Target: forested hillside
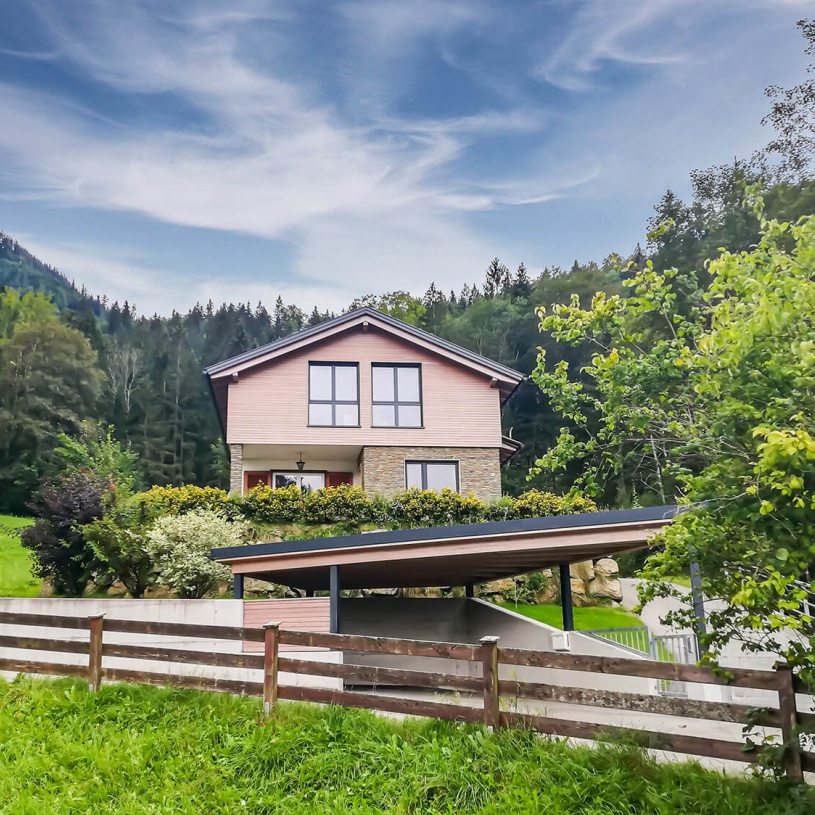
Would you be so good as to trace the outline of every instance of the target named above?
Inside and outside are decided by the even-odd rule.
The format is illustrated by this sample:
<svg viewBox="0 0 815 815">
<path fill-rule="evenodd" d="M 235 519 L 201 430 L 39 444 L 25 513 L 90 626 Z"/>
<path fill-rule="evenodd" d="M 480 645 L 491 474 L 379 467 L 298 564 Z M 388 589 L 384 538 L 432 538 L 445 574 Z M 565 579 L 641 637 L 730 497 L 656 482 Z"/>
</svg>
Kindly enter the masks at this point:
<svg viewBox="0 0 815 815">
<path fill-rule="evenodd" d="M 0 235 L 0 289 L 47 293 L 58 310 L 52 313 L 37 299 L 24 304 L 7 294 L 0 306 L 0 511 L 23 511 L 40 478 L 50 470 L 54 433 L 77 431 L 79 421 L 88 417 L 113 426 L 115 435 L 138 453 L 144 485 L 193 483 L 225 485 L 228 461 L 202 367 L 271 341 L 333 316 L 278 300 L 273 304 L 199 304 L 185 314 L 141 316 L 127 303 L 109 302 L 105 294 L 78 291 L 67 279 L 29 254 L 7 235 Z M 643 246 L 572 268 L 509 269 L 496 257 L 484 270 L 472 270 L 477 283 L 451 292 L 440 279 L 423 294 L 398 292 L 382 296 L 365 295 L 348 306 L 371 305 L 530 375 L 542 345 L 549 365 L 565 358 L 573 371 L 590 362 L 592 347 L 564 345 L 539 332 L 536 309 L 576 299 L 586 307 L 596 292 L 619 292 L 628 276 L 651 260 L 656 270 L 677 268 L 678 291 L 690 293 L 708 285 L 705 262 L 721 249 L 745 250 L 757 241 L 760 227 L 755 213 L 743 206 L 745 185 L 762 180 L 767 214 L 790 222 L 815 211 L 815 186 L 813 166 L 812 112 L 815 86 L 812 79 L 789 91 L 770 89 L 774 104 L 768 119 L 779 135 L 766 150 L 746 160 L 692 173 L 692 199 L 685 203 L 669 190 L 656 205 L 653 219 L 643 226 Z M 536 384 L 530 381 L 523 384 L 505 411 L 505 432 L 526 445 L 505 470 L 505 489 L 514 494 L 527 487 L 526 475 L 532 462 L 552 445 L 562 423 Z M 614 482 L 603 485 L 601 501 L 625 506 L 634 497 L 626 462 Z M 563 491 L 572 483 L 569 470 L 536 476 L 537 486 Z M 73 360 L 85 360 L 87 391 L 78 400 L 72 392 Z M 790 105 L 805 115 L 794 119 L 800 132 L 788 131 Z M 801 26 L 807 39 L 813 41 L 812 27 Z M 637 496 L 643 503 L 656 499 L 646 494 Z M 44 360 L 42 347 L 54 349 Z"/>
<path fill-rule="evenodd" d="M 20 291 L 42 292 L 48 294 L 56 306 L 62 309 L 80 309 L 87 308 L 99 315 L 103 308 L 100 298 L 92 299 L 84 290 L 78 291 L 74 284 L 57 270 L 38 259 L 24 248 L 12 237 L 0 231 L 0 287 L 13 288 Z"/>
<path fill-rule="evenodd" d="M 185 314 L 143 316 L 134 313 L 128 304 L 112 303 L 104 309 L 99 301 L 84 297 L 53 272 L 50 280 L 36 263 L 0 267 L 0 285 L 26 290 L 46 290 L 60 307 L 61 320 L 82 332 L 98 354 L 101 383 L 95 405 L 86 415 L 114 426 L 117 437 L 130 443 L 140 460 L 145 484 L 226 484 L 227 462 L 217 419 L 202 369 L 205 365 L 271 341 L 333 316 L 285 304 L 279 298 L 269 311 L 263 304 L 200 304 Z M 569 269 L 549 268 L 532 273 L 522 266 L 512 271 L 494 258 L 480 284 L 445 293 L 439 283 L 417 298 L 402 292 L 360 299 L 348 307 L 369 304 L 528 374 L 534 370 L 539 347 L 544 347 L 550 364 L 565 358 L 573 370 L 589 362 L 591 348 L 571 348 L 539 333 L 536 307 L 568 302 L 575 295 L 585 307 L 597 291 L 620 292 L 623 278 L 650 258 L 657 269 L 676 266 L 692 286 L 714 246 L 745 250 L 757 237 L 757 220 L 740 206 L 745 168 L 738 165 L 695 174 L 695 198 L 687 206 L 668 192 L 655 210 L 654 225 L 672 217 L 674 224 L 644 251 L 638 247 L 627 257 L 611 255 L 600 263 L 578 264 Z M 505 470 L 505 488 L 514 494 L 525 488 L 528 466 L 553 443 L 561 423 L 538 387 L 531 380 L 523 384 L 505 410 L 505 431 L 526 445 Z M 789 220 L 815 211 L 815 184 L 777 184 L 767 191 L 768 210 Z M 26 491 L 2 489 L 1 509 L 21 511 Z M 537 477 L 538 485 L 564 490 L 571 481 L 570 472 Z M 632 497 L 624 471 L 615 489 L 604 500 L 625 504 Z M 0 461 L 0 479 L 20 478 L 20 462 Z M 48 465 L 27 464 L 31 488 L 36 482 L 35 471 Z M 16 256 L 26 258 L 25 250 L 16 249 Z"/>
</svg>

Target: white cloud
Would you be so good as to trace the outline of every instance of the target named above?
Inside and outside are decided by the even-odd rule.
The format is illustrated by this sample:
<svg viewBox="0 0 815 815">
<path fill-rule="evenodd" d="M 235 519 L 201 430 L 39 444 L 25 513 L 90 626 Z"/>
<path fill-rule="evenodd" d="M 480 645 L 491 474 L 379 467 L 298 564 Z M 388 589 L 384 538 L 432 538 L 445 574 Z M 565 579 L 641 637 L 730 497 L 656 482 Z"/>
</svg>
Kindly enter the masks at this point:
<svg viewBox="0 0 815 815">
<path fill-rule="evenodd" d="M 210 299 L 216 304 L 238 302 L 255 304 L 260 301 L 270 308 L 279 295 L 287 303 L 305 307 L 316 304 L 322 309 L 341 311 L 356 294 L 353 288 L 319 281 L 301 283 L 296 280 L 242 278 L 238 269 L 227 276 L 212 276 L 205 278 L 188 274 L 171 267 L 155 267 L 139 251 L 129 251 L 125 246 L 100 243 L 91 244 L 68 241 L 44 241 L 32 234 L 19 234 L 18 239 L 31 252 L 55 267 L 79 288 L 85 286 L 91 295 L 106 293 L 110 301 L 128 302 L 144 315 L 161 314 L 166 316 L 171 308 L 183 312 L 199 303 L 204 304 Z"/>
<path fill-rule="evenodd" d="M 80 110 L 60 99 L 0 85 L 0 104 L 18 126 L 0 131 L 0 148 L 28 173 L 27 186 L 64 203 L 140 212 L 164 222 L 278 238 L 294 228 L 307 228 L 308 220 L 340 213 L 364 217 L 412 204 L 427 207 L 474 209 L 494 203 L 491 185 L 472 178 L 463 186 L 435 176 L 463 153 L 472 135 L 538 128 L 541 116 L 533 109 L 484 113 L 445 121 L 412 122 L 383 118 L 362 126 L 342 122 L 331 107 L 287 80 L 262 71 L 242 56 L 239 30 L 252 19 L 251 7 L 214 17 L 196 17 L 194 26 L 176 24 L 169 32 L 135 3 L 112 10 L 103 4 L 88 19 L 88 27 L 76 27 L 56 14 L 45 15 L 58 51 L 96 80 L 131 93 L 174 93 L 198 110 L 204 122 L 199 128 L 99 127 Z M 403 9 L 395 22 L 377 6 L 371 8 L 377 31 L 406 17 Z M 464 4 L 451 4 L 460 11 L 450 19 L 468 19 Z M 413 10 L 411 19 L 425 19 Z"/>
<path fill-rule="evenodd" d="M 118 99 L 132 99 L 132 114 L 118 118 L 89 94 L 78 99 L 0 82 L 0 107 L 13 127 L 0 128 L 0 155 L 6 158 L 0 198 L 39 199 L 68 206 L 138 213 L 162 223 L 248 234 L 287 242 L 295 248 L 293 267 L 276 270 L 268 284 L 253 274 L 201 282 L 144 256 L 97 242 L 63 244 L 36 235 L 30 248 L 91 288 L 134 300 L 142 311 L 186 308 L 197 300 L 269 301 L 281 293 L 287 301 L 338 309 L 363 292 L 403 288 L 419 293 L 433 280 L 457 287 L 474 279 L 493 255 L 548 259 L 543 250 L 585 257 L 584 248 L 560 246 L 544 222 L 524 243 L 487 236 L 473 213 L 589 195 L 617 208 L 619 200 L 650 199 L 691 170 L 758 147 L 764 85 L 785 81 L 799 55 L 775 54 L 766 19 L 793 32 L 791 21 L 772 16 L 774 0 L 746 0 L 738 20 L 728 0 L 583 0 L 545 60 L 534 49 L 535 32 L 516 25 L 517 43 L 495 38 L 495 48 L 513 48 L 536 76 L 565 89 L 594 89 L 594 94 L 572 93 L 568 114 L 543 108 L 536 93 L 485 68 L 484 87 L 508 85 L 501 108 L 423 119 L 393 113 L 427 53 L 453 64 L 461 37 L 471 36 L 483 48 L 508 11 L 489 0 L 380 0 L 338 4 L 324 15 L 337 14 L 337 76 L 328 77 L 348 94 L 346 107 L 319 83 L 281 66 L 294 44 L 284 41 L 299 10 L 297 3 L 210 0 L 174 7 L 135 1 L 123 4 L 37 3 L 47 41 L 32 57 L 60 63 L 74 76 Z M 466 161 L 471 147 L 508 135 L 525 142 L 515 162 Z M 608 62 L 641 66 L 637 79 L 621 93 L 602 87 L 602 67 Z M 714 12 L 731 21 L 725 38 L 707 25 Z M 787 15 L 792 20 L 801 4 L 788 0 Z M 164 115 L 152 115 L 158 100 Z"/>
<path fill-rule="evenodd" d="M 583 0 L 557 48 L 538 63 L 533 71 L 533 75 L 561 88 L 579 91 L 588 90 L 603 80 L 600 70 L 604 62 L 656 67 L 709 62 L 718 47 L 727 47 L 733 23 L 716 31 L 716 15 L 736 12 L 732 0 Z M 811 0 L 741 0 L 737 11 L 741 19 L 736 27 L 751 23 L 750 16 L 764 10 L 777 11 L 779 6 L 800 9 L 802 14 L 811 9 Z M 784 24 L 789 25 L 785 15 Z"/>
</svg>

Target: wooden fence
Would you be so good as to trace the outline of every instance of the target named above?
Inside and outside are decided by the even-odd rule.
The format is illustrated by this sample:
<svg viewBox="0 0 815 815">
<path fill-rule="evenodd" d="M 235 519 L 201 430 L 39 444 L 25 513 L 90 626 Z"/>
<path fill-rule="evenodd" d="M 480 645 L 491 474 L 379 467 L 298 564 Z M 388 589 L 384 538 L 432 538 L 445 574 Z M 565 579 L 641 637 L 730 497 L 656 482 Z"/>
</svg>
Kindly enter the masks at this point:
<svg viewBox="0 0 815 815">
<path fill-rule="evenodd" d="M 815 725 L 815 714 L 798 712 L 795 695 L 809 692 L 786 665 L 771 671 L 735 669 L 721 675 L 703 667 L 635 659 L 588 656 L 499 647 L 499 637 L 483 637 L 478 645 L 285 630 L 277 623 L 268 623 L 263 629 L 106 619 L 102 616 L 78 617 L 0 612 L 0 624 L 90 631 L 87 639 L 77 640 L 0 635 L 0 647 L 88 655 L 87 664 L 78 665 L 0 657 L 0 670 L 43 675 L 86 677 L 93 692 L 104 680 L 261 696 L 267 714 L 279 699 L 315 702 L 504 727 L 522 727 L 561 737 L 595 739 L 610 730 L 646 748 L 752 763 L 759 758 L 737 742 L 560 719 L 502 709 L 501 700 L 537 700 L 681 717 L 758 725 L 780 729 L 785 744 L 784 769 L 789 776 L 800 779 L 804 771 L 815 772 L 815 754 L 798 748 L 797 728 Z M 499 678 L 499 665 L 543 668 L 774 691 L 778 694 L 778 708 L 764 709 L 734 703 L 705 701 L 608 690 L 598 690 Z M 481 664 L 479 676 L 316 661 L 280 655 L 279 645 L 373 654 L 440 658 Z M 376 693 L 278 684 L 279 673 L 338 678 L 352 684 L 397 686 L 472 693 L 482 697 L 480 706 L 384 695 Z M 172 674 L 104 666 L 104 656 L 262 671 L 262 682 Z M 104 632 L 260 643 L 264 653 L 229 653 L 137 644 L 118 644 L 105 641 Z"/>
</svg>

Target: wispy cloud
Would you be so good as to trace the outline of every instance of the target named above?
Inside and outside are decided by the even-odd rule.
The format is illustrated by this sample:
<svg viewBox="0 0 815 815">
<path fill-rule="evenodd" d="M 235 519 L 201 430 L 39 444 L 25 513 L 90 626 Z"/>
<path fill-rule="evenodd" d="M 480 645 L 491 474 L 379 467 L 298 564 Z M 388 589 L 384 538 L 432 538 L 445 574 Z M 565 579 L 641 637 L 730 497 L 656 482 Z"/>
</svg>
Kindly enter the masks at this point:
<svg viewBox="0 0 815 815">
<path fill-rule="evenodd" d="M 241 300 L 285 292 L 336 309 L 367 289 L 424 288 L 433 279 L 450 286 L 472 281 L 495 253 L 548 263 L 592 251 L 593 240 L 609 240 L 598 221 L 585 239 L 548 224 L 580 221 L 579 200 L 617 209 L 619 200 L 641 201 L 631 219 L 630 236 L 641 226 L 641 202 L 694 167 L 722 160 L 756 143 L 762 87 L 785 77 L 743 57 L 754 45 L 775 0 L 746 0 L 735 13 L 729 0 L 593 0 L 507 5 L 496 0 L 354 0 L 333 4 L 303 0 L 198 0 L 192 3 L 31 0 L 20 5 L 36 10 L 38 41 L 4 44 L 40 72 L 8 74 L 0 85 L 0 105 L 10 126 L 0 129 L 0 200 L 139 218 L 139 234 L 149 235 L 149 224 L 185 227 L 183 251 L 194 252 L 195 229 L 250 235 L 289 248 L 285 267 L 253 266 L 191 278 L 151 254 L 133 254 L 88 235 L 84 245 L 34 233 L 32 241 L 40 255 L 92 286 L 135 300 L 145 311 L 217 296 Z M 606 66 L 637 68 L 616 88 Z M 708 24 L 717 17 L 730 22 L 726 39 Z M 790 28 L 800 6 L 790 0 L 783 25 Z M 167 285 L 162 305 L 153 293 L 159 279 Z M 514 214 L 530 225 L 526 232 L 511 227 Z M 554 6 L 559 28 L 550 31 L 548 13 Z M 775 54 L 774 69 L 787 57 Z"/>
<path fill-rule="evenodd" d="M 699 0 L 586 0 L 581 6 L 560 45 L 545 59 L 540 62 L 533 73 L 538 77 L 567 90 L 585 90 L 593 86 L 598 70 L 604 61 L 653 66 L 679 63 L 688 59 L 690 55 L 678 47 L 674 37 L 666 36 L 665 26 L 683 26 L 682 16 L 695 7 L 700 8 Z M 719 0 L 706 0 L 700 5 L 714 5 Z"/>
<path fill-rule="evenodd" d="M 469 135 L 535 129 L 541 120 L 536 110 L 492 111 L 445 121 L 407 121 L 385 116 L 364 126 L 343 123 L 329 105 L 309 96 L 289 80 L 262 72 L 241 57 L 239 28 L 256 20 L 249 10 L 175 22 L 171 34 L 133 3 L 122 9 L 100 6 L 89 30 L 46 16 L 58 52 L 98 81 L 122 90 L 143 94 L 174 93 L 195 106 L 206 122 L 201 128 L 154 130 L 146 126 L 95 131 L 74 107 L 63 100 L 0 86 L 0 101 L 21 126 L 0 133 L 0 146 L 29 172 L 29 183 L 44 195 L 77 204 L 135 210 L 165 222 L 277 237 L 313 218 L 340 212 L 364 216 L 405 206 L 480 208 L 491 201 L 490 185 L 471 193 L 462 188 L 451 194 L 452 178 L 439 183 L 433 173 L 461 156 Z M 378 31 L 388 18 L 377 11 Z M 468 179 L 466 190 L 478 186 L 478 179 Z M 212 29 L 212 38 L 199 35 Z"/>
</svg>

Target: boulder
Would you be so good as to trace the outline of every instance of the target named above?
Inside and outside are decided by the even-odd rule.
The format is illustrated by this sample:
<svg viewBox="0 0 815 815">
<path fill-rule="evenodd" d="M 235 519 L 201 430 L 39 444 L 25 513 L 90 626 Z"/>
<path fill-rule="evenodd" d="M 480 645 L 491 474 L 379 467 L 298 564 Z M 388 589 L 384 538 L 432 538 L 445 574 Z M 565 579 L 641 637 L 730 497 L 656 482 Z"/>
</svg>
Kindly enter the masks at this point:
<svg viewBox="0 0 815 815">
<path fill-rule="evenodd" d="M 39 590 L 38 597 L 50 597 L 54 596 L 55 590 L 54 591 L 53 579 L 49 577 L 43 578 L 43 580 Z"/>
<path fill-rule="evenodd" d="M 594 565 L 592 561 L 589 560 L 570 564 L 570 576 L 574 579 L 578 579 L 587 582 L 593 579 L 595 575 Z"/>
<path fill-rule="evenodd" d="M 574 606 L 579 607 L 587 605 L 589 601 L 588 601 L 585 581 L 579 578 L 572 577 L 571 582 L 572 602 Z"/>
<path fill-rule="evenodd" d="M 483 596 L 488 596 L 502 594 L 508 596 L 512 596 L 516 586 L 515 581 L 511 578 L 506 578 L 489 582 L 481 585 L 479 593 Z"/>
<path fill-rule="evenodd" d="M 244 597 L 267 597 L 271 595 L 275 588 L 274 584 L 267 581 L 261 580 L 254 578 L 244 577 Z"/>
<path fill-rule="evenodd" d="M 117 580 L 108 588 L 106 594 L 111 597 L 123 597 L 127 595 L 127 590 L 123 583 Z"/>
<path fill-rule="evenodd" d="M 362 589 L 362 597 L 377 596 L 398 596 L 399 592 L 399 588 L 377 588 L 373 589 Z"/>
<path fill-rule="evenodd" d="M 554 602 L 558 596 L 558 587 L 555 581 L 549 581 L 543 589 L 536 592 L 534 598 L 535 603 L 540 604 L 546 604 Z"/>
<path fill-rule="evenodd" d="M 593 598 L 601 598 L 610 599 L 617 602 L 622 602 L 622 587 L 619 579 L 598 574 L 593 580 L 589 582 L 587 587 L 589 595 Z"/>
<path fill-rule="evenodd" d="M 619 566 L 613 558 L 606 557 L 598 560 L 594 563 L 594 569 L 595 575 L 610 576 L 619 574 Z"/>
</svg>

